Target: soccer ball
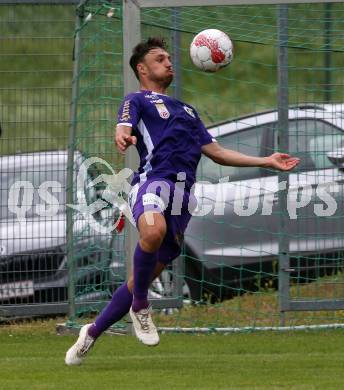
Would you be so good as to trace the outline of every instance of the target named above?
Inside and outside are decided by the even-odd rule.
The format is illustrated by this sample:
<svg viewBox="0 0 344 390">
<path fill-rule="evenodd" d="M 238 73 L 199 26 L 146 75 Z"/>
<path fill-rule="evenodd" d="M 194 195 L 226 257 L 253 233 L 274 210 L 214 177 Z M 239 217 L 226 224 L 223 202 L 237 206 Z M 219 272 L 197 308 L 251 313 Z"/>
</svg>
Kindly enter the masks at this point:
<svg viewBox="0 0 344 390">
<path fill-rule="evenodd" d="M 233 58 L 233 45 L 231 40 L 228 35 L 221 31 L 216 29 L 208 29 L 203 31 L 202 31 L 195 36 L 190 46 L 190 56 L 195 66 L 204 71 L 209 72 L 215 72 L 224 67 L 230 64 Z"/>
</svg>

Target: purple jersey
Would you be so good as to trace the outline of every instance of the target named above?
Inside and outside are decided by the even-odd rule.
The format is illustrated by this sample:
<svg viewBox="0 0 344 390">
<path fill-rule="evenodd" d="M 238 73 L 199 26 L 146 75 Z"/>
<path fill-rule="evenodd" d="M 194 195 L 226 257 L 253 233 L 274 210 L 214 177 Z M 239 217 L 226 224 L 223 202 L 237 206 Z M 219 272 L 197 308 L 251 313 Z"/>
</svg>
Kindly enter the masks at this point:
<svg viewBox="0 0 344 390">
<path fill-rule="evenodd" d="M 137 148 L 140 158 L 140 165 L 138 171 L 135 175 L 132 184 L 145 182 L 148 178 L 166 178 L 176 183 L 178 172 L 186 172 L 186 188 L 190 189 L 195 181 L 196 169 L 201 156 L 201 147 L 215 141 L 206 129 L 194 108 L 172 97 L 149 91 L 140 91 L 126 96 L 119 110 L 117 123 L 132 127 L 132 135 L 137 137 Z"/>
</svg>

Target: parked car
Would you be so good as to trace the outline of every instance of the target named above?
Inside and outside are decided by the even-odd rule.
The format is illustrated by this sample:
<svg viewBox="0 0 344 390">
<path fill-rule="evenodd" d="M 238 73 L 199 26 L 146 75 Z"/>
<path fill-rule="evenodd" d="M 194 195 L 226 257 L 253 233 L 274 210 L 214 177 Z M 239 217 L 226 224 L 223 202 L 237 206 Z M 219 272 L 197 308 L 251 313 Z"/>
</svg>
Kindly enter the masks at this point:
<svg viewBox="0 0 344 390">
<path fill-rule="evenodd" d="M 0 304 L 4 312 L 11 312 L 15 306 L 23 307 L 32 304 L 31 309 L 24 311 L 26 315 L 35 314 L 36 307 L 40 314 L 60 313 L 68 310 L 67 305 L 44 305 L 66 303 L 68 298 L 68 286 L 66 220 L 67 151 L 47 151 L 0 157 L 0 173 L 1 179 L 0 206 Z M 116 258 L 123 257 L 123 238 L 117 240 L 114 236 L 117 232 L 107 234 L 99 233 L 90 228 L 88 221 L 76 212 L 73 216 L 74 231 L 73 256 L 76 271 L 75 278 L 77 300 L 99 297 L 107 293 L 104 288 L 98 288 L 107 281 L 109 289 L 122 281 L 125 276 L 124 264 Z M 114 217 L 112 209 L 105 209 L 95 216 L 101 224 L 111 223 Z M 100 196 L 93 186 L 85 188 L 85 192 L 89 205 Z M 74 161 L 76 173 L 85 157 L 76 151 Z M 111 277 L 104 274 L 101 268 L 107 268 L 111 273 Z M 90 182 L 93 178 L 89 169 L 87 178 Z M 13 313 L 23 313 L 19 309 Z M 116 251 L 112 250 L 115 242 Z"/>
<path fill-rule="evenodd" d="M 287 234 L 289 251 L 296 276 L 305 279 L 320 275 L 328 270 L 335 272 L 343 266 L 344 228 L 342 221 L 344 214 L 344 107 L 340 105 L 306 105 L 289 108 L 289 154 L 301 157 L 301 163 L 289 176 L 289 208 L 280 210 L 278 171 L 254 167 L 221 167 L 203 155 L 198 168 L 195 190 L 198 205 L 186 231 L 182 261 L 184 265 L 183 294 L 185 299 L 200 301 L 205 298 L 222 299 L 238 294 L 247 287 L 276 276 L 279 247 L 281 211 L 288 214 Z M 66 260 L 66 201 L 65 197 L 67 162 L 67 151 L 33 153 L 0 157 L 1 192 L 0 197 L 0 306 L 5 307 L 35 303 L 65 303 L 67 298 L 68 274 Z M 96 298 L 107 294 L 125 279 L 124 248 L 124 234 L 100 234 L 91 229 L 87 220 L 77 213 L 74 217 L 74 251 L 76 258 L 77 301 Z M 224 147 L 255 156 L 266 156 L 278 150 L 277 110 L 239 118 L 212 126 L 208 130 Z M 152 284 L 151 297 L 173 296 L 175 274 L 168 269 Z M 45 201 L 38 190 L 47 181 L 59 182 L 57 190 L 50 187 L 49 192 L 56 198 L 54 216 L 44 215 Z M 19 191 L 15 199 L 9 192 L 15 182 L 32 182 L 32 196 Z M 101 223 L 113 223 L 115 208 L 109 207 L 95 215 Z M 87 186 L 84 190 L 89 205 L 103 194 L 92 186 Z M 75 173 L 85 157 L 79 153 L 75 154 Z M 53 306 L 46 305 L 39 314 L 49 313 Z M 98 173 L 88 170 L 90 183 Z M 66 305 L 57 307 L 53 312 L 67 311 Z M 109 292 L 99 287 L 108 284 Z M 22 224 L 17 218 L 26 218 Z M 332 204 L 336 206 L 331 215 Z M 9 205 L 9 199 L 16 200 Z"/>
<path fill-rule="evenodd" d="M 66 199 L 68 151 L 47 151 L 21 154 L 0 157 L 0 317 L 57 314 L 68 312 L 68 293 L 67 238 L 66 234 L 67 212 Z M 109 299 L 112 293 L 126 278 L 125 245 L 125 235 L 122 223 L 118 224 L 116 229 L 105 233 L 94 228 L 89 218 L 76 210 L 73 214 L 73 234 L 72 255 L 74 266 L 75 304 Z M 100 199 L 106 203 L 102 197 L 107 184 L 101 181 L 95 185 L 96 179 L 100 177 L 100 172 L 92 165 L 88 170 L 81 191 L 88 205 L 94 204 Z M 114 204 L 108 203 L 107 207 L 92 215 L 96 223 L 109 228 L 119 217 L 119 210 Z M 173 295 L 168 272 L 154 282 L 149 297 L 158 298 Z M 87 158 L 79 152 L 74 154 L 73 204 L 77 205 L 79 201 L 76 179 L 81 166 Z"/>
<path fill-rule="evenodd" d="M 292 275 L 306 279 L 319 276 L 328 270 L 334 272 L 343 266 L 344 234 L 344 225 L 342 221 L 344 216 L 344 105 L 306 105 L 289 108 L 289 154 L 302 158 L 299 166 L 289 174 L 289 210 L 279 208 L 279 186 L 278 171 L 254 167 L 224 167 L 216 164 L 205 156 L 201 158 L 197 174 L 198 180 L 195 189 L 198 205 L 186 231 L 185 238 L 185 279 L 190 296 L 197 301 L 209 295 L 214 299 L 221 299 L 235 295 L 244 289 L 246 284 L 258 284 L 263 278 L 272 279 L 276 276 L 279 247 L 281 212 L 288 213 L 287 231 L 289 251 L 295 271 Z M 266 156 L 278 150 L 278 114 L 276 110 L 252 115 L 211 126 L 208 130 L 222 146 L 253 156 Z M 329 214 L 334 205 L 333 215 Z"/>
</svg>

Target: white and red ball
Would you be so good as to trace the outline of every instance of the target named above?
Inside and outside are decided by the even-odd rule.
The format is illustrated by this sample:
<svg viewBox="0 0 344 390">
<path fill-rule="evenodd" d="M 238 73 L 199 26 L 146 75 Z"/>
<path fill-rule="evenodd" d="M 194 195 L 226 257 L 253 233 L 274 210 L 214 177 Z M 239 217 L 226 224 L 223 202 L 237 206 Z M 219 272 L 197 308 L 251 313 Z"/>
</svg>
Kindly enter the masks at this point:
<svg viewBox="0 0 344 390">
<path fill-rule="evenodd" d="M 208 29 L 202 31 L 195 36 L 190 46 L 190 56 L 195 66 L 204 71 L 209 72 L 215 72 L 224 67 L 230 64 L 233 58 L 233 45 L 231 40 L 228 35 L 221 31 L 216 29 Z"/>
</svg>

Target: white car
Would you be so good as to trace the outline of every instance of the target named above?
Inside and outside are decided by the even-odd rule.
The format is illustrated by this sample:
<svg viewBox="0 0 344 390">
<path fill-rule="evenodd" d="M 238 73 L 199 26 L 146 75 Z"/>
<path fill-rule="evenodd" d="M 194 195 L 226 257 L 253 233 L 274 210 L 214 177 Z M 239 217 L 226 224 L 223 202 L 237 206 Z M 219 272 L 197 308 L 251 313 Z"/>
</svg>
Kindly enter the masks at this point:
<svg viewBox="0 0 344 390">
<path fill-rule="evenodd" d="M 67 151 L 47 151 L 0 157 L 1 190 L 0 195 L 0 302 L 4 314 L 13 315 L 26 315 L 62 313 L 68 311 L 68 286 L 66 218 Z M 73 216 L 74 241 L 73 246 L 73 258 L 75 262 L 75 280 L 77 299 L 87 299 L 87 294 L 93 297 L 108 295 L 107 289 L 116 283 L 116 274 L 106 275 L 103 268 L 110 270 L 113 264 L 122 264 L 117 278 L 120 283 L 126 274 L 122 260 L 124 248 L 123 238 L 114 242 L 114 234 L 101 234 L 90 228 L 90 223 L 81 215 L 76 212 Z M 85 183 L 84 191 L 89 205 L 99 197 L 96 190 Z M 76 151 L 74 171 L 78 172 L 80 165 L 86 158 Z M 111 218 L 110 213 L 101 212 L 95 216 L 106 224 L 106 218 Z M 117 244 L 117 250 L 113 251 L 113 244 Z M 86 179 L 92 181 L 92 177 Z"/>
</svg>

